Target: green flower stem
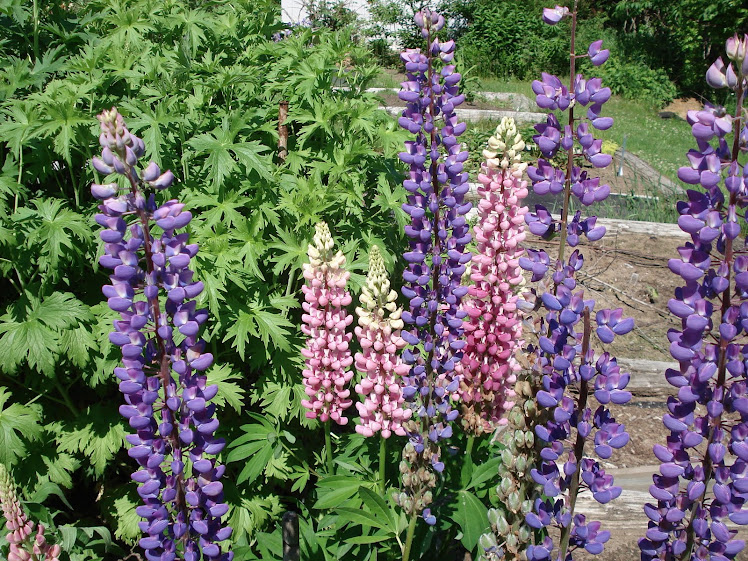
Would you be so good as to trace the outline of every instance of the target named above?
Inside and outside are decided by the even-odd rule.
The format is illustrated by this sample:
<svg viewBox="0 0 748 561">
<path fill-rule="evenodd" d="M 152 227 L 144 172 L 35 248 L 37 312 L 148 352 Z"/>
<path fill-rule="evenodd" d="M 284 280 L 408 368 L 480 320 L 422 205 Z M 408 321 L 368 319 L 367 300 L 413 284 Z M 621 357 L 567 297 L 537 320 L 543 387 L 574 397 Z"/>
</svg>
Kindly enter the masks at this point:
<svg viewBox="0 0 748 561">
<path fill-rule="evenodd" d="M 416 522 L 418 517 L 418 514 L 414 512 L 411 516 L 411 520 L 407 529 L 405 545 L 404 545 L 402 561 L 409 561 L 412 544 L 415 531 Z"/>
<path fill-rule="evenodd" d="M 327 466 L 328 476 L 333 475 L 334 471 L 333 455 L 331 443 L 331 422 L 329 419 L 324 423 L 325 431 L 325 446 L 327 461 Z"/>
<path fill-rule="evenodd" d="M 379 479 L 381 487 L 381 491 L 384 496 L 386 489 L 386 478 L 385 480 L 386 472 L 386 439 L 380 436 L 379 464 Z"/>
</svg>

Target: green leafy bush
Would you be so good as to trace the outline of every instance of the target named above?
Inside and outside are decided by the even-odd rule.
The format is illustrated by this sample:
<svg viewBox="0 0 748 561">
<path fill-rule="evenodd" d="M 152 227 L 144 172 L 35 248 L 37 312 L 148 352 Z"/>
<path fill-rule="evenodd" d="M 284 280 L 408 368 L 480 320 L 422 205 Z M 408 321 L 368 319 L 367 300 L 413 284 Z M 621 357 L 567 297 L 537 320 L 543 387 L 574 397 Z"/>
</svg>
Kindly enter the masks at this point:
<svg viewBox="0 0 748 561">
<path fill-rule="evenodd" d="M 599 73 L 614 94 L 618 94 L 626 98 L 647 101 L 661 107 L 671 102 L 677 95 L 677 89 L 663 69 L 653 69 L 640 62 L 625 62 L 611 56 L 610 61 Z"/>
</svg>

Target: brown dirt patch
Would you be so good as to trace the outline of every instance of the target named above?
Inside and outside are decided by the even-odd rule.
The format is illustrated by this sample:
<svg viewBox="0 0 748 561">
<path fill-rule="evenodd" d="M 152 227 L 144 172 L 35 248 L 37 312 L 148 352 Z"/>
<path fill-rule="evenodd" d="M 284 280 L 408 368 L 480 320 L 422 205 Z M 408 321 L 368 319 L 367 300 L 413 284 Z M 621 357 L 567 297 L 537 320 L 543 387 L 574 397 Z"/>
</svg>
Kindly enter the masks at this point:
<svg viewBox="0 0 748 561">
<path fill-rule="evenodd" d="M 666 337 L 667 329 L 680 325 L 667 309 L 668 301 L 682 281 L 667 269 L 667 260 L 677 256 L 677 248 L 686 240 L 639 234 L 608 234 L 601 240 L 592 244 L 583 242 L 577 247 L 584 256 L 585 262 L 577 278 L 587 297 L 596 300 L 595 310 L 606 308 L 624 308 L 624 315 L 634 318 L 636 327 L 629 335 L 617 338 L 611 345 L 603 344 L 593 336 L 595 348 L 601 352 L 609 351 L 615 356 L 667 361 L 671 360 L 668 350 L 669 344 Z M 558 242 L 537 243 L 533 238 L 531 247 L 542 247 L 552 256 L 558 251 Z"/>
<path fill-rule="evenodd" d="M 691 110 L 699 110 L 703 109 L 703 102 L 693 98 L 681 98 L 674 101 L 662 110 L 662 113 L 672 113 L 685 120 L 687 116 L 687 112 Z"/>
</svg>

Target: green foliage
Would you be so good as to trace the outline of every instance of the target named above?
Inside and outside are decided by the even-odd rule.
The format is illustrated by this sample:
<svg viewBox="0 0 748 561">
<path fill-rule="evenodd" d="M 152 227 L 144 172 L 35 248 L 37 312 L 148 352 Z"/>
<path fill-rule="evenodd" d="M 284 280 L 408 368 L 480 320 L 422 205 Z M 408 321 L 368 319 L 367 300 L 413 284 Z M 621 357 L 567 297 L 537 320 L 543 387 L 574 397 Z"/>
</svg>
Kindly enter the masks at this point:
<svg viewBox="0 0 748 561">
<path fill-rule="evenodd" d="M 568 72 L 568 57 L 567 34 L 563 25 L 549 28 L 539 17 L 546 4 L 535 0 L 510 0 L 498 3 L 487 0 L 464 0 L 444 7 L 452 15 L 451 20 L 461 21 L 462 25 L 455 30 L 463 58 L 475 66 L 478 74 L 484 76 L 514 76 L 520 79 L 535 79 L 541 72 L 560 73 Z"/>
<path fill-rule="evenodd" d="M 682 0 L 675 2 L 662 2 L 635 0 L 619 0 L 611 12 L 611 27 L 619 30 L 619 42 L 624 56 L 628 59 L 642 59 L 650 68 L 661 69 L 678 85 L 680 90 L 688 95 L 704 94 L 710 91 L 704 79 L 705 72 L 715 59 L 723 52 L 725 40 L 736 32 L 748 33 L 748 5 L 730 0 Z"/>
<path fill-rule="evenodd" d="M 661 69 L 652 69 L 640 62 L 624 62 L 617 58 L 612 58 L 599 70 L 599 75 L 610 88 L 612 92 L 626 98 L 645 100 L 659 107 L 663 107 L 675 99 L 677 92 L 675 85 L 670 81 L 665 71 Z"/>
<path fill-rule="evenodd" d="M 26 455 L 26 442 L 38 438 L 42 432 L 39 423 L 39 409 L 31 406 L 15 403 L 7 404 L 12 396 L 10 392 L 0 386 L 0 463 L 9 466 L 13 466 L 17 459 Z"/>
<path fill-rule="evenodd" d="M 377 243 L 389 256 L 402 252 L 400 205 L 404 198 L 396 155 L 405 137 L 366 90 L 376 73 L 349 31 L 299 29 L 278 44 L 271 37 L 282 28 L 276 2 L 247 0 L 212 3 L 170 0 L 92 0 L 80 3 L 0 0 L 0 209 L 0 437 L 0 461 L 14 465 L 19 486 L 42 502 L 70 508 L 51 515 L 67 524 L 51 524 L 70 549 L 70 559 L 120 557 L 117 543 L 133 544 L 139 533 L 134 506 L 139 501 L 128 476 L 137 466 L 126 456 L 124 436 L 130 429 L 116 412 L 122 400 L 112 371 L 121 358 L 107 338 L 114 318 L 104 303 L 100 288 L 107 279 L 96 263 L 102 249 L 93 218 L 97 207 L 89 192 L 90 183 L 105 181 L 88 163 L 98 148 L 97 112 L 117 105 L 132 131 L 145 139 L 149 157 L 179 178 L 163 198 L 180 198 L 194 215 L 189 234 L 201 249 L 193 264 L 206 289 L 200 302 L 212 315 L 204 335 L 217 359 L 207 378 L 220 387 L 216 400 L 223 436 L 235 444 L 225 452 L 227 488 L 234 543 L 253 557 L 263 551 L 258 535 L 271 528 L 288 503 L 311 493 L 317 458 L 307 440 L 292 436 L 313 425 L 302 413 L 300 306 L 301 269 L 314 223 L 326 219 L 352 265 L 354 287 L 362 283 L 370 244 Z M 285 163 L 276 157 L 279 101 L 289 100 L 289 144 Z M 103 518 L 111 529 L 116 544 L 97 530 Z"/>
</svg>

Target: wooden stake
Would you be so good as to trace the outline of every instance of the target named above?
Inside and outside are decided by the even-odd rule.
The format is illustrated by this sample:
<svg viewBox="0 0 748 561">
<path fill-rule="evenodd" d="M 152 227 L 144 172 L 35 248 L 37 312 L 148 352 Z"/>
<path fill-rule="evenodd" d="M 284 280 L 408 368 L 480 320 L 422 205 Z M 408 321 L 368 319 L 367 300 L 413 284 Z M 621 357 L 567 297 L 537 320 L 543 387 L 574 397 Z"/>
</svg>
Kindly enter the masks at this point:
<svg viewBox="0 0 748 561">
<path fill-rule="evenodd" d="M 298 514 L 294 512 L 288 511 L 283 515 L 282 522 L 283 561 L 300 561 L 299 536 L 299 525 Z"/>
<path fill-rule="evenodd" d="M 284 162 L 287 156 L 288 134 L 288 126 L 285 124 L 287 119 L 288 113 L 289 102 L 286 100 L 279 102 L 278 127 L 278 156 L 280 161 Z"/>
</svg>

